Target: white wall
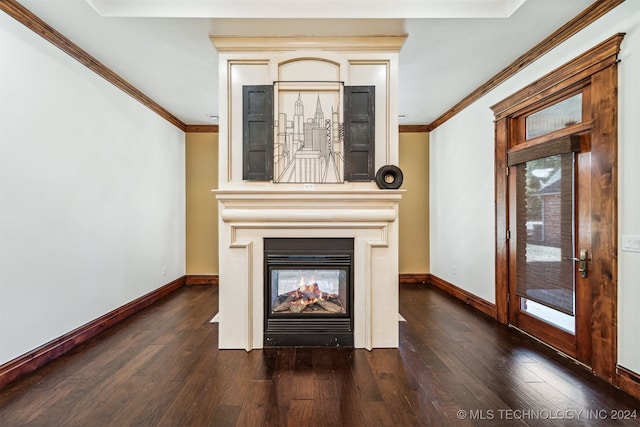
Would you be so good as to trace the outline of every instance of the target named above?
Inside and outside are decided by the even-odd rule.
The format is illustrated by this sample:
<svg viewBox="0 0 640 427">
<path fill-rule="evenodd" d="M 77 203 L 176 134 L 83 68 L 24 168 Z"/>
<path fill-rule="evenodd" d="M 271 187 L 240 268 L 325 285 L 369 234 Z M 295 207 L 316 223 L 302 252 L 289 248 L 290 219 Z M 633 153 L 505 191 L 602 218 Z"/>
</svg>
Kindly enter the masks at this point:
<svg viewBox="0 0 640 427">
<path fill-rule="evenodd" d="M 622 44 L 619 68 L 619 234 L 640 234 L 640 145 L 640 120 L 640 89 L 637 77 L 640 73 L 640 1 L 627 1 L 537 61 L 432 132 L 430 136 L 430 197 L 431 270 L 433 274 L 491 302 L 495 302 L 494 241 L 494 129 L 491 106 L 618 32 L 627 32 Z M 619 254 L 619 279 L 618 364 L 640 373 L 640 309 L 640 253 L 621 252 Z"/>
<path fill-rule="evenodd" d="M 640 119 L 640 80 L 640 1 L 627 1 L 621 6 L 625 8 L 620 11 L 620 24 L 614 28 L 627 33 L 621 47 L 619 71 L 619 150 L 618 154 L 619 164 L 619 225 L 619 248 L 622 248 L 621 235 L 640 235 Z M 640 253 L 619 251 L 619 293 L 618 299 L 619 333 L 618 360 L 619 364 L 640 374 Z"/>
<path fill-rule="evenodd" d="M 493 122 L 492 110 L 486 108 L 470 108 L 461 112 L 430 134 L 430 257 L 431 273 L 490 302 L 495 302 L 494 225 Z"/>
<path fill-rule="evenodd" d="M 183 275 L 185 270 L 185 208 L 184 133 L 65 54 L 5 14 L 0 14 L 0 364 L 13 359 Z"/>
</svg>

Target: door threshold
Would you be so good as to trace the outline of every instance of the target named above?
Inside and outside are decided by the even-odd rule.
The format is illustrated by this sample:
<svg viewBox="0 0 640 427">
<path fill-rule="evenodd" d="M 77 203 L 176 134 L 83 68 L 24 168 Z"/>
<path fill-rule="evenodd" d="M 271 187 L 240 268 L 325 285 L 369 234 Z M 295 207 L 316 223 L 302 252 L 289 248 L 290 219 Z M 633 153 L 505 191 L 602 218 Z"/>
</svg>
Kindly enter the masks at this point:
<svg viewBox="0 0 640 427">
<path fill-rule="evenodd" d="M 574 357 L 564 352 L 544 341 L 512 324 L 508 324 L 508 328 L 509 327 L 529 337 L 548 348 L 552 350 L 562 357 L 563 357 L 572 361 L 576 364 L 581 366 L 589 371 L 593 373 L 592 367 L 580 361 Z"/>
</svg>

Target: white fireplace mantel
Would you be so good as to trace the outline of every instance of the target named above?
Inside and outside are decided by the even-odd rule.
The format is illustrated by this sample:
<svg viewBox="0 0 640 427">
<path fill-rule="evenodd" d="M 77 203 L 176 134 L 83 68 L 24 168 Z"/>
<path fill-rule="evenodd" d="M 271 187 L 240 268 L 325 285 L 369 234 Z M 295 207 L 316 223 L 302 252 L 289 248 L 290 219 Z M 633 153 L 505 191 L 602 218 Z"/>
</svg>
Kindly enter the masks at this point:
<svg viewBox="0 0 640 427">
<path fill-rule="evenodd" d="M 275 237 L 303 237 L 312 238 L 337 237 L 354 239 L 354 344 L 355 348 L 398 347 L 398 257 L 397 225 L 398 203 L 404 190 L 347 190 L 331 189 L 287 191 L 277 189 L 256 191 L 243 189 L 214 190 L 220 205 L 220 254 L 220 277 L 219 348 L 241 348 L 248 350 L 263 347 L 264 293 L 263 239 Z"/>
</svg>

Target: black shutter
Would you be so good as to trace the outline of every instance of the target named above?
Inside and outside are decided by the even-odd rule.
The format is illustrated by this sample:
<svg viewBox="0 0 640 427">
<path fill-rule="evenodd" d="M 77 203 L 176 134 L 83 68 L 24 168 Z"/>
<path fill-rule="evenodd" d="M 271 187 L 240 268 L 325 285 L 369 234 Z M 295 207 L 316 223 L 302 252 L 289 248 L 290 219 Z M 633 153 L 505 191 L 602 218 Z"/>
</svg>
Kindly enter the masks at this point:
<svg viewBox="0 0 640 427">
<path fill-rule="evenodd" d="M 273 116 L 273 85 L 255 85 L 253 86 L 243 86 L 243 180 L 267 181 L 273 179 L 273 127 L 274 123 Z"/>
<path fill-rule="evenodd" d="M 369 181 L 375 178 L 374 166 L 375 152 L 375 86 L 344 86 L 344 117 L 345 139 L 345 181 Z"/>
</svg>

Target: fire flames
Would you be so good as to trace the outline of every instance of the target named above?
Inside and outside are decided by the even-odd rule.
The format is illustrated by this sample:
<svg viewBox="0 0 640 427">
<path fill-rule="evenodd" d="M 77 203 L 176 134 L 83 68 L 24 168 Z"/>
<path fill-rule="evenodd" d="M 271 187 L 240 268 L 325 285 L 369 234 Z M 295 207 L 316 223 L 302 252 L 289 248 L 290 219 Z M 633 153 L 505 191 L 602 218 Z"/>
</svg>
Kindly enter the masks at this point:
<svg viewBox="0 0 640 427">
<path fill-rule="evenodd" d="M 278 296 L 273 307 L 273 312 L 288 312 L 299 313 L 315 304 L 319 306 L 324 310 L 333 313 L 341 313 L 343 310 L 338 299 L 338 295 L 323 292 L 319 287 L 317 282 L 312 279 L 310 283 L 306 283 L 302 276 L 300 283 L 297 289 Z"/>
</svg>

